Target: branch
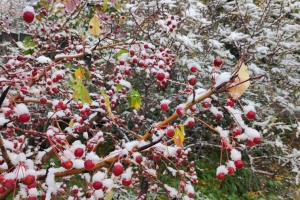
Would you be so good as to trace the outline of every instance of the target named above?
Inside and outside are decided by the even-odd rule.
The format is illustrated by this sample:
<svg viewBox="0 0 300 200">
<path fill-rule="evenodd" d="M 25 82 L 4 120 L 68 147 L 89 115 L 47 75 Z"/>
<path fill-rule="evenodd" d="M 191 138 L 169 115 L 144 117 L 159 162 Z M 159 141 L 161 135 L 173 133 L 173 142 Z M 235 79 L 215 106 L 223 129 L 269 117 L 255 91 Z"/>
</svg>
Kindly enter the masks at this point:
<svg viewBox="0 0 300 200">
<path fill-rule="evenodd" d="M 187 103 L 184 109 L 185 110 L 187 110 L 194 105 L 200 102 L 209 97 L 213 94 L 215 93 L 215 89 L 210 89 L 210 90 L 200 97 L 193 102 Z M 179 116 L 175 111 L 172 115 L 163 121 L 161 122 L 156 126 L 157 128 L 162 127 L 168 124 L 172 121 L 179 117 Z M 142 140 L 145 140 L 152 135 L 155 131 L 153 129 L 152 131 L 146 132 L 145 135 L 140 138 L 140 142 Z"/>
<path fill-rule="evenodd" d="M 7 164 L 8 166 L 8 168 L 10 168 L 14 166 L 11 161 L 7 152 L 6 148 L 4 146 L 4 142 L 2 138 L 2 134 L 0 137 L 0 146 L 2 154 L 2 156 Z"/>
</svg>

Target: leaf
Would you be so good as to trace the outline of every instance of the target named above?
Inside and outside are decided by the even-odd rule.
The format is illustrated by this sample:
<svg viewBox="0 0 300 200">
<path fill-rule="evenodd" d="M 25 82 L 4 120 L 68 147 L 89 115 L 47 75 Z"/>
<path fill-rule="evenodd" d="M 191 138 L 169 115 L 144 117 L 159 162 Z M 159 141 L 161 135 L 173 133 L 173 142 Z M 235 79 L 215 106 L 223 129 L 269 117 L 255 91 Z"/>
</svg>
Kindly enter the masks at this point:
<svg viewBox="0 0 300 200">
<path fill-rule="evenodd" d="M 106 108 L 109 115 L 113 120 L 114 118 L 113 113 L 112 113 L 110 105 L 110 101 L 104 90 L 100 88 L 98 88 L 105 101 Z"/>
<path fill-rule="evenodd" d="M 108 192 L 106 192 L 105 199 L 106 200 L 112 200 L 113 198 L 113 191 L 111 190 Z"/>
<path fill-rule="evenodd" d="M 99 19 L 95 14 L 94 17 L 90 20 L 89 25 L 89 30 L 91 34 L 95 36 L 99 36 L 101 31 L 100 26 L 100 21 Z"/>
<path fill-rule="evenodd" d="M 119 10 L 120 10 L 121 7 L 119 2 L 120 1 L 116 0 L 116 9 Z"/>
<path fill-rule="evenodd" d="M 84 74 L 84 75 L 87 81 L 90 81 L 90 74 L 89 70 L 84 67 L 83 66 Z"/>
<path fill-rule="evenodd" d="M 174 143 L 178 146 L 182 147 L 183 145 L 184 140 L 185 138 L 184 125 L 180 124 L 179 127 L 175 128 L 175 133 L 173 137 Z"/>
<path fill-rule="evenodd" d="M 126 49 L 122 49 L 119 51 L 118 52 L 116 56 L 117 60 L 120 60 L 122 56 L 122 54 L 129 54 L 129 51 Z"/>
<path fill-rule="evenodd" d="M 69 123 L 69 127 L 72 128 L 74 124 L 74 119 L 72 119 Z"/>
<path fill-rule="evenodd" d="M 137 110 L 140 108 L 141 102 L 141 97 L 139 92 L 135 90 L 131 90 L 130 95 L 130 106 L 133 108 Z"/>
<path fill-rule="evenodd" d="M 25 44 L 27 44 L 31 41 L 31 37 L 29 36 L 25 36 L 23 40 L 24 45 Z"/>
<path fill-rule="evenodd" d="M 72 64 L 71 66 L 71 63 L 66 63 L 64 66 L 67 68 L 71 68 Z"/>
<path fill-rule="evenodd" d="M 84 75 L 84 69 L 83 71 L 82 67 L 77 67 L 79 68 L 75 70 L 74 75 L 76 79 L 83 79 Z"/>
<path fill-rule="evenodd" d="M 82 84 L 82 80 L 78 79 L 74 80 L 75 84 L 72 88 L 73 88 L 74 92 L 72 96 L 74 99 L 78 99 L 79 101 L 79 99 L 84 103 L 86 103 L 91 104 L 92 102 L 91 98 L 90 97 L 88 89 Z"/>
<path fill-rule="evenodd" d="M 124 85 L 118 84 L 116 86 L 117 91 L 118 91 L 122 90 L 123 86 Z"/>
<path fill-rule="evenodd" d="M 243 62 L 238 72 L 238 77 L 236 78 L 234 83 L 239 85 L 236 86 L 229 89 L 230 94 L 233 99 L 236 99 L 243 95 L 244 92 L 246 91 L 250 84 L 250 81 L 247 81 L 245 80 L 247 80 L 251 77 L 249 77 L 249 73 L 247 68 L 245 64 Z M 246 81 L 244 83 L 240 84 L 238 84 L 244 81 Z"/>
<path fill-rule="evenodd" d="M 103 12 L 105 12 L 107 8 L 108 0 L 104 0 L 103 3 L 102 13 Z"/>
</svg>

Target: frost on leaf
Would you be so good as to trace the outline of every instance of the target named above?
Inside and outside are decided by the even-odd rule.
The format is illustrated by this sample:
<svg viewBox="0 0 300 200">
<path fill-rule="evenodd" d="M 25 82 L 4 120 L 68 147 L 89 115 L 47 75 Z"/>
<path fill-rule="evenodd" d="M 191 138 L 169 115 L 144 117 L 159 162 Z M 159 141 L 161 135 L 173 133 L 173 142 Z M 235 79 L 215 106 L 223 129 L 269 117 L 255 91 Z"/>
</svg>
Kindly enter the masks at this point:
<svg viewBox="0 0 300 200">
<path fill-rule="evenodd" d="M 238 72 L 238 76 L 235 80 L 234 84 L 238 84 L 237 85 L 229 89 L 230 94 L 233 99 L 236 99 L 243 95 L 245 91 L 246 91 L 250 84 L 250 81 L 246 81 L 247 80 L 249 79 L 249 73 L 247 68 L 245 64 L 243 62 Z M 245 80 L 246 82 L 244 82 Z M 242 82 L 244 83 L 241 83 Z M 242 84 L 239 84 L 240 83 Z"/>
<path fill-rule="evenodd" d="M 91 98 L 90 97 L 88 89 L 83 85 L 82 81 L 77 79 L 76 81 L 75 79 L 75 85 L 71 88 L 73 88 L 74 92 L 72 96 L 74 99 L 78 99 L 79 101 L 79 99 L 84 103 L 86 103 L 91 104 L 92 102 Z"/>
</svg>

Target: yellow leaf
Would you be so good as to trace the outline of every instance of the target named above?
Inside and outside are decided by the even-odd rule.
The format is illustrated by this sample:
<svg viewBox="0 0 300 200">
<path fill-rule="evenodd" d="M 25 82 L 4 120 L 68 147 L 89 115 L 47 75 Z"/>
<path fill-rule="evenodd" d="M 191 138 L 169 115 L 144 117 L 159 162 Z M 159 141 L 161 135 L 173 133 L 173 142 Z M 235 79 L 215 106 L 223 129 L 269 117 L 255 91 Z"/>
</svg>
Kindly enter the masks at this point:
<svg viewBox="0 0 300 200">
<path fill-rule="evenodd" d="M 112 200 L 113 196 L 113 191 L 111 190 L 108 192 L 106 192 L 105 200 Z"/>
<path fill-rule="evenodd" d="M 74 124 L 74 119 L 72 119 L 69 123 L 69 127 L 72 128 Z"/>
<path fill-rule="evenodd" d="M 174 142 L 176 145 L 181 147 L 182 145 L 183 147 L 183 142 L 185 138 L 184 125 L 180 124 L 179 127 L 175 128 L 175 133 L 173 137 Z"/>
<path fill-rule="evenodd" d="M 99 18 L 96 15 L 90 20 L 89 25 L 89 29 L 91 34 L 95 36 L 99 36 L 100 34 L 101 29 L 100 28 L 100 22 Z"/>
<path fill-rule="evenodd" d="M 84 70 L 80 67 L 77 69 L 76 70 L 74 74 L 76 79 L 83 79 L 84 75 Z"/>
<path fill-rule="evenodd" d="M 251 78 L 249 77 L 249 73 L 247 68 L 245 64 L 243 62 L 238 72 L 238 77 L 236 78 L 234 83 L 239 85 L 236 86 L 229 89 L 229 91 L 233 99 L 236 99 L 243 95 L 244 92 L 246 91 L 250 84 L 250 81 L 245 81 Z M 239 84 L 241 82 L 243 82 L 245 83 Z"/>
<path fill-rule="evenodd" d="M 103 5 L 102 11 L 105 12 L 107 8 L 108 0 L 104 0 Z"/>
</svg>

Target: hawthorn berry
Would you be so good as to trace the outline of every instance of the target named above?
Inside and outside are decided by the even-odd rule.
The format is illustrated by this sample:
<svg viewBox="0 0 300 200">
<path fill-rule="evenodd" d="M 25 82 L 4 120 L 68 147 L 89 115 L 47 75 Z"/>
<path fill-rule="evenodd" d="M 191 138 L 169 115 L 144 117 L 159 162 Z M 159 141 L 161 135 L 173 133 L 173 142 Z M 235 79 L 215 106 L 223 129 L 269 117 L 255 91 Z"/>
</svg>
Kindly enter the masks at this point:
<svg viewBox="0 0 300 200">
<path fill-rule="evenodd" d="M 215 67 L 219 67 L 223 64 L 223 60 L 220 58 L 215 58 L 215 61 L 214 59 L 213 63 Z"/>
<path fill-rule="evenodd" d="M 256 112 L 251 110 L 246 113 L 246 117 L 250 120 L 255 118 Z"/>
<path fill-rule="evenodd" d="M 217 179 L 222 180 L 224 180 L 226 176 L 224 173 L 220 173 L 217 175 Z"/>
<path fill-rule="evenodd" d="M 74 152 L 75 157 L 79 158 L 84 154 L 84 150 L 81 148 L 76 148 Z"/>
<path fill-rule="evenodd" d="M 35 181 L 35 176 L 31 175 L 27 175 L 23 180 L 24 184 L 26 185 L 30 185 L 34 183 Z"/>
<path fill-rule="evenodd" d="M 241 160 L 236 160 L 235 159 L 234 164 L 236 167 L 237 168 L 239 169 L 243 167 L 244 166 L 244 162 Z"/>
<path fill-rule="evenodd" d="M 123 166 L 119 163 L 117 164 L 113 167 L 112 172 L 115 176 L 117 176 L 121 175 L 124 171 L 124 170 Z"/>
<path fill-rule="evenodd" d="M 131 185 L 132 181 L 133 180 L 124 178 L 123 180 L 122 178 L 122 183 L 124 186 L 128 186 Z"/>
<path fill-rule="evenodd" d="M 96 191 L 97 190 L 101 189 L 103 185 L 102 182 L 98 181 L 94 181 L 96 182 L 93 182 L 93 187 Z"/>
<path fill-rule="evenodd" d="M 93 161 L 89 159 L 90 160 L 86 160 L 84 163 L 85 168 L 88 170 L 92 170 L 95 166 L 94 162 Z"/>
</svg>

